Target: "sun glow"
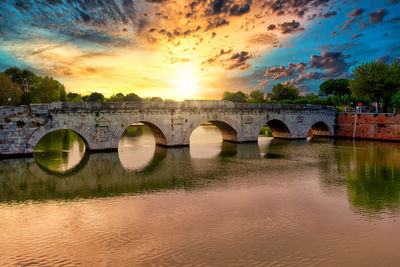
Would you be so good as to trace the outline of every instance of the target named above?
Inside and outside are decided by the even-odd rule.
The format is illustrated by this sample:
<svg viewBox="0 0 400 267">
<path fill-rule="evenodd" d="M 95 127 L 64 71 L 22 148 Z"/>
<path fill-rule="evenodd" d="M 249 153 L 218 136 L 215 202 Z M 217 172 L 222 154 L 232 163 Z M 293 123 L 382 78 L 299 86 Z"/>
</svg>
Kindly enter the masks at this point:
<svg viewBox="0 0 400 267">
<path fill-rule="evenodd" d="M 194 98 L 197 96 L 198 86 L 198 77 L 195 72 L 194 68 L 189 67 L 185 67 L 185 68 L 178 70 L 177 73 L 175 80 L 173 82 L 174 89 L 175 91 L 174 96 L 175 94 L 176 98 L 182 100 L 187 99 Z"/>
</svg>

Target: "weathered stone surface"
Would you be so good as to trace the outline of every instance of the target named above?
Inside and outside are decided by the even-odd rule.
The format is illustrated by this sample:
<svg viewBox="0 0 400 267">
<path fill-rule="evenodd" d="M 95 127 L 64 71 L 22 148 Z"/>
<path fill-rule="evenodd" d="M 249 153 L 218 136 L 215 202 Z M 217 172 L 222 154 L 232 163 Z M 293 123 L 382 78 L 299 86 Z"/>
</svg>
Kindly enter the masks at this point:
<svg viewBox="0 0 400 267">
<path fill-rule="evenodd" d="M 400 115 L 384 113 L 386 114 L 350 113 L 338 113 L 337 131 L 336 134 L 338 137 L 353 138 L 353 134 L 355 139 L 368 139 L 385 140 L 400 141 Z"/>
<path fill-rule="evenodd" d="M 16 107 L 0 107 L 0 154 L 17 154 L 32 153 L 38 141 L 49 132 L 60 129 L 69 129 L 79 134 L 85 142 L 88 150 L 98 150 L 117 149 L 120 136 L 129 125 L 137 122 L 141 122 L 150 127 L 154 134 L 157 144 L 167 146 L 176 146 L 189 145 L 191 132 L 202 123 L 209 121 L 213 123 L 221 130 L 224 140 L 236 142 L 257 142 L 259 132 L 262 126 L 267 122 L 273 133 L 274 137 L 289 138 L 306 138 L 311 128 L 314 133 L 324 135 L 333 135 L 336 110 L 334 108 L 310 105 L 268 104 L 245 104 L 226 101 L 200 100 L 188 100 L 183 102 L 147 103 L 122 102 L 114 103 L 62 103 L 38 104 Z"/>
</svg>

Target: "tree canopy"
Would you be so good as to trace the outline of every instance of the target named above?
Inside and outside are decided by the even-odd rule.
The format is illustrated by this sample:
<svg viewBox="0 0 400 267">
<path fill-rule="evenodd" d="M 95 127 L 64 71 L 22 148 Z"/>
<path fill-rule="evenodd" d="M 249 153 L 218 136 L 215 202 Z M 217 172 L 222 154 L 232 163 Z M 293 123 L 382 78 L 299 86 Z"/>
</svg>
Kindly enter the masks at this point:
<svg viewBox="0 0 400 267">
<path fill-rule="evenodd" d="M 400 88 L 400 63 L 398 59 L 391 65 L 381 62 L 375 62 L 363 63 L 355 68 L 352 74 L 353 78 L 350 82 L 349 86 L 352 93 L 355 97 L 366 96 L 372 100 L 378 102 L 383 102 L 385 110 L 390 103 L 391 103 L 392 97 Z"/>
<path fill-rule="evenodd" d="M 7 75 L 4 73 L 0 73 L 0 105 L 7 105 L 9 104 L 14 105 L 20 103 L 22 93 L 19 87 L 13 84 L 11 78 Z"/>
<path fill-rule="evenodd" d="M 104 102 L 105 100 L 105 98 L 103 94 L 97 92 L 93 92 L 95 93 L 91 93 L 87 98 L 86 101 L 89 102 Z"/>
<path fill-rule="evenodd" d="M 67 100 L 64 86 L 61 83 L 54 79 L 50 77 L 42 77 L 44 78 L 39 78 L 37 83 L 35 87 L 32 88 L 30 93 L 31 97 L 31 102 L 34 103 L 48 103 L 60 101 L 65 101 Z"/>
<path fill-rule="evenodd" d="M 223 100 L 228 100 L 233 102 L 237 102 L 244 103 L 247 101 L 248 97 L 246 94 L 241 91 L 238 91 L 235 93 L 227 91 L 226 90 L 223 94 Z"/>
<path fill-rule="evenodd" d="M 258 90 L 257 90 L 250 92 L 250 100 L 252 100 L 252 102 L 263 102 L 264 100 L 264 93 Z"/>
<path fill-rule="evenodd" d="M 299 92 L 297 88 L 293 86 L 281 84 L 280 82 L 273 87 L 271 98 L 273 100 L 294 100 L 298 98 L 299 96 Z"/>
<path fill-rule="evenodd" d="M 338 96 L 338 98 L 341 104 L 344 105 L 346 104 L 344 99 L 343 98 L 344 95 L 348 95 L 352 93 L 351 92 L 349 88 L 349 80 L 347 79 L 329 79 L 321 84 L 320 86 L 320 90 L 326 95 L 328 95 L 332 94 Z"/>
</svg>

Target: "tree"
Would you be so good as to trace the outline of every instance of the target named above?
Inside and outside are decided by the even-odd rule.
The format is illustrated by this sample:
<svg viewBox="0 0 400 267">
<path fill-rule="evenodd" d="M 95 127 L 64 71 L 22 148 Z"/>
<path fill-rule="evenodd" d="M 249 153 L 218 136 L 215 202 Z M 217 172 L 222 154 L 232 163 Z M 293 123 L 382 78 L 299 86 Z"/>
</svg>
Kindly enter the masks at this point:
<svg viewBox="0 0 400 267">
<path fill-rule="evenodd" d="M 400 78 L 400 63 L 398 59 L 390 66 L 382 62 L 374 62 L 364 63 L 356 67 L 353 72 L 353 80 L 350 80 L 350 89 L 354 96 L 359 97 L 368 97 L 374 101 L 383 103 L 384 110 L 387 110 L 387 108 L 390 104 L 393 96 L 399 88 Z"/>
<path fill-rule="evenodd" d="M 223 94 L 223 100 L 228 100 L 233 102 L 237 102 L 244 103 L 247 101 L 248 97 L 248 95 L 240 91 L 238 91 L 235 93 L 227 91 L 226 90 Z"/>
<path fill-rule="evenodd" d="M 112 95 L 109 99 L 109 101 L 114 102 L 120 102 L 124 101 L 124 96 L 125 98 L 124 94 L 120 93 L 116 93 L 118 94 Z"/>
<path fill-rule="evenodd" d="M 391 102 L 390 102 L 392 106 L 398 109 L 400 109 L 400 90 L 399 91 L 398 89 L 396 93 L 392 95 L 391 100 Z"/>
<path fill-rule="evenodd" d="M 88 96 L 86 101 L 89 102 L 104 102 L 105 98 L 101 93 L 93 92 L 95 93 L 92 93 Z"/>
<path fill-rule="evenodd" d="M 66 96 L 65 87 L 59 82 L 51 77 L 47 77 L 39 78 L 37 83 L 35 87 L 31 89 L 30 95 L 32 103 L 48 103 L 60 101 L 66 101 Z"/>
<path fill-rule="evenodd" d="M 71 92 L 67 94 L 67 101 L 70 102 L 83 102 L 83 100 L 80 94 L 75 93 L 71 93 Z"/>
<path fill-rule="evenodd" d="M 26 69 L 22 70 L 16 67 L 12 67 L 5 70 L 5 74 L 6 74 L 10 77 L 12 82 L 18 86 L 19 86 L 22 91 L 21 103 L 24 104 L 28 104 L 31 102 L 30 95 L 31 92 L 34 88 L 35 87 L 39 77 L 38 77 L 32 72 Z"/>
<path fill-rule="evenodd" d="M 21 96 L 22 92 L 18 86 L 15 85 L 14 86 L 10 77 L 4 73 L 0 73 L 0 105 L 12 105 L 19 104 L 21 99 Z"/>
<path fill-rule="evenodd" d="M 320 86 L 320 90 L 326 95 L 328 95 L 332 94 L 338 96 L 338 98 L 342 106 L 347 104 L 346 103 L 343 98 L 344 95 L 348 95 L 352 93 L 351 92 L 349 88 L 349 80 L 347 79 L 329 79 L 321 84 Z"/>
<path fill-rule="evenodd" d="M 299 92 L 297 88 L 293 86 L 285 85 L 284 85 L 280 83 L 278 84 L 276 84 L 273 88 L 273 92 L 271 96 L 271 99 L 274 100 L 294 100 L 298 98 L 299 96 Z"/>
<path fill-rule="evenodd" d="M 130 93 L 128 94 L 124 97 L 124 101 L 135 102 L 139 102 L 143 100 L 140 97 L 134 93 Z M 162 103 L 162 98 L 161 101 Z"/>
<path fill-rule="evenodd" d="M 254 101 L 255 102 L 264 102 L 264 93 L 258 90 L 257 90 L 250 92 L 250 99 Z"/>
</svg>

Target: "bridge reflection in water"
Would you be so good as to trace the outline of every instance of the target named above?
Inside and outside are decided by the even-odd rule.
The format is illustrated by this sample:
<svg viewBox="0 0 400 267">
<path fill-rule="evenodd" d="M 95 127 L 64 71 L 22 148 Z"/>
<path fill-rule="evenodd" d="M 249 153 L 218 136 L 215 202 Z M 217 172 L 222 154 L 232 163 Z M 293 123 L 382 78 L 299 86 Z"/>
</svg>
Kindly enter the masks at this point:
<svg viewBox="0 0 400 267">
<path fill-rule="evenodd" d="M 144 125 L 129 127 L 121 139 L 118 152 L 85 154 L 84 146 L 78 136 L 70 132 L 56 132 L 48 137 L 43 144 L 39 144 L 33 158 L 3 160 L 0 169 L 1 176 L 0 202 L 35 200 L 103 197 L 128 193 L 133 194 L 172 189 L 194 189 L 199 185 L 218 183 L 230 176 L 246 175 L 250 172 L 274 173 L 283 169 L 296 172 L 314 166 L 318 167 L 321 187 L 329 194 L 345 190 L 355 211 L 365 214 L 397 213 L 400 205 L 400 152 L 397 144 L 373 142 L 355 142 L 342 140 L 320 139 L 289 141 L 260 136 L 258 143 L 240 144 L 223 142 L 217 128 L 209 125 L 200 127 L 192 134 L 190 147 L 167 149 L 156 146 L 150 130 Z"/>
</svg>

